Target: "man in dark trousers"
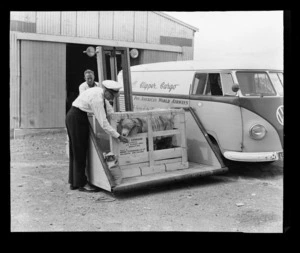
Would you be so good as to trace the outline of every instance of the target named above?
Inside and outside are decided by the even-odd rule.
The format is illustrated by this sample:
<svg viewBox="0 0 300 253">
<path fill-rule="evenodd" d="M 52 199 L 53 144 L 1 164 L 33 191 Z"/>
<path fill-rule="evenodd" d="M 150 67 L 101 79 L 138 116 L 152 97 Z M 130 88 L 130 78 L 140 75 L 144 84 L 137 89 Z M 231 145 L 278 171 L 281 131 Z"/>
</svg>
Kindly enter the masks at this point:
<svg viewBox="0 0 300 253">
<path fill-rule="evenodd" d="M 105 102 L 105 100 L 112 102 L 117 95 L 122 85 L 115 81 L 109 80 L 102 81 L 103 87 L 94 87 L 86 90 L 81 93 L 72 104 L 71 108 L 68 112 L 66 118 L 66 124 L 69 140 L 69 182 L 71 190 L 79 189 L 81 191 L 93 192 L 98 190 L 97 188 L 89 183 L 85 174 L 86 164 L 86 159 L 88 146 L 89 124 L 87 113 L 93 113 L 100 125 L 106 133 L 119 140 L 122 142 L 127 143 L 128 139 L 120 135 L 109 123 L 106 116 L 108 109 L 112 110 L 112 108 L 105 108 L 111 104 Z"/>
</svg>

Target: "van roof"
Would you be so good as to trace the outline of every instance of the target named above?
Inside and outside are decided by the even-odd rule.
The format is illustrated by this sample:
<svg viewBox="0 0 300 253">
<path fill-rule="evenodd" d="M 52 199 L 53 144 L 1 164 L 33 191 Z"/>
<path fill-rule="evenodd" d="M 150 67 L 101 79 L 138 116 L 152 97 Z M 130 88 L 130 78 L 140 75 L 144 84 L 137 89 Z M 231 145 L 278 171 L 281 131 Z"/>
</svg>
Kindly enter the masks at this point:
<svg viewBox="0 0 300 253">
<path fill-rule="evenodd" d="M 243 63 L 223 63 L 219 61 L 217 62 L 198 61 L 192 60 L 186 61 L 176 61 L 164 62 L 145 64 L 137 65 L 130 68 L 132 72 L 145 71 L 183 71 L 208 70 L 264 70 L 270 70 L 281 71 L 283 70 L 271 68 L 271 69 L 264 66 L 260 66 L 259 62 L 253 66 L 253 64 Z"/>
</svg>

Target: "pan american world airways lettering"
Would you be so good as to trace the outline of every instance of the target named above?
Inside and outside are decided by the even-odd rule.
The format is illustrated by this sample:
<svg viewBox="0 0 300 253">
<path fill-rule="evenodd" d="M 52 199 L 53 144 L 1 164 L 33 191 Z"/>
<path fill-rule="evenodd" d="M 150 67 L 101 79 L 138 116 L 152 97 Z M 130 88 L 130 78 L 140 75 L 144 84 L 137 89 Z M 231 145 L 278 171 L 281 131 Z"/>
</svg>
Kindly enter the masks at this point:
<svg viewBox="0 0 300 253">
<path fill-rule="evenodd" d="M 158 90 L 156 89 L 164 90 L 168 90 L 166 91 L 170 92 L 176 89 L 179 85 L 180 84 L 174 84 L 166 83 L 164 82 L 159 85 L 158 85 L 155 83 L 151 83 L 141 82 L 140 84 L 140 88 L 141 88 L 147 91 L 150 90 Z"/>
</svg>

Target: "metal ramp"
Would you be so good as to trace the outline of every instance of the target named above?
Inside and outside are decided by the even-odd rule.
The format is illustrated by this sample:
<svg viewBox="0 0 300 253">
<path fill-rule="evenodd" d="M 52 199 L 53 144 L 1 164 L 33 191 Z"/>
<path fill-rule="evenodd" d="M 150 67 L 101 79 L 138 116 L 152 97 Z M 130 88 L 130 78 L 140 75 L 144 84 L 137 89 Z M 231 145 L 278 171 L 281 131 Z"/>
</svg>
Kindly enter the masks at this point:
<svg viewBox="0 0 300 253">
<path fill-rule="evenodd" d="M 90 182 L 94 185 L 110 192 L 117 192 L 129 190 L 133 190 L 139 188 L 144 188 L 187 179 L 192 178 L 208 176 L 227 172 L 228 168 L 224 164 L 221 157 L 215 150 L 205 130 L 202 125 L 200 120 L 191 108 L 187 108 L 186 113 L 187 127 L 187 131 L 193 131 L 195 134 L 193 139 L 187 139 L 188 155 L 189 166 L 187 169 L 183 169 L 172 171 L 168 171 L 133 177 L 123 179 L 121 184 L 115 185 L 111 174 L 104 160 L 103 152 L 109 152 L 110 150 L 109 136 L 96 124 L 94 119 L 90 116 L 90 126 L 89 147 L 88 158 L 87 175 Z"/>
</svg>

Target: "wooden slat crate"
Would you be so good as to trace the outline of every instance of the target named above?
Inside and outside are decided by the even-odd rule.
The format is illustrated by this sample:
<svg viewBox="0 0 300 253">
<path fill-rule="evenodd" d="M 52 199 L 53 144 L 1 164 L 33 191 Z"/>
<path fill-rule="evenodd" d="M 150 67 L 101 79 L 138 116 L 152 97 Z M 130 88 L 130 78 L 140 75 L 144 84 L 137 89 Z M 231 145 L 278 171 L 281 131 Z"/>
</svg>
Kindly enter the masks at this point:
<svg viewBox="0 0 300 253">
<path fill-rule="evenodd" d="M 111 150 L 116 156 L 123 174 L 123 178 L 136 177 L 156 173 L 164 173 L 170 171 L 188 168 L 186 138 L 185 112 L 181 109 L 167 109 L 165 110 L 155 110 L 132 112 L 119 112 L 111 114 L 110 123 L 115 129 L 119 129 L 119 122 L 123 119 L 143 118 L 148 126 L 148 132 L 135 134 L 134 136 L 126 137 L 131 141 L 126 144 L 120 142 L 110 136 L 110 144 Z M 167 116 L 173 119 L 173 129 L 155 131 L 152 127 L 152 121 L 154 118 L 161 116 Z M 154 145 L 155 140 L 159 137 L 167 137 L 165 136 L 172 137 L 172 147 L 165 149 L 155 150 Z"/>
</svg>

